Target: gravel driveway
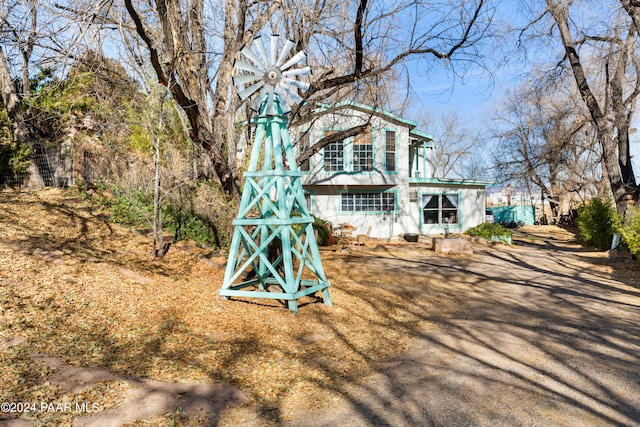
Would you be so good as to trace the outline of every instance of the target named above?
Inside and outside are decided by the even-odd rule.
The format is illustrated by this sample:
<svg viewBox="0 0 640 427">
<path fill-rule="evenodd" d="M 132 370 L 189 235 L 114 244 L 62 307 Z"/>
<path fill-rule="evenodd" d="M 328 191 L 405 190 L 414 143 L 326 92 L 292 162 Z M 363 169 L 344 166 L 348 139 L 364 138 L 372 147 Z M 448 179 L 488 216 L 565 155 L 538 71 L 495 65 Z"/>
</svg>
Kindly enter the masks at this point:
<svg viewBox="0 0 640 427">
<path fill-rule="evenodd" d="M 585 251 L 573 241 L 572 235 L 551 227 L 529 227 L 518 233 L 516 247 L 474 245 L 474 256 L 464 257 L 428 255 L 416 257 L 412 253 L 389 249 L 375 265 L 415 272 L 417 292 L 427 278 L 446 285 L 433 293 L 437 304 L 411 309 L 424 310 L 409 351 L 395 360 L 380 367 L 376 374 L 362 383 L 342 387 L 327 400 L 325 409 L 309 412 L 300 409 L 286 424 L 305 426 L 418 426 L 596 426 L 611 425 L 640 426 L 640 292 L 637 263 L 611 260 L 603 254 Z"/>
</svg>

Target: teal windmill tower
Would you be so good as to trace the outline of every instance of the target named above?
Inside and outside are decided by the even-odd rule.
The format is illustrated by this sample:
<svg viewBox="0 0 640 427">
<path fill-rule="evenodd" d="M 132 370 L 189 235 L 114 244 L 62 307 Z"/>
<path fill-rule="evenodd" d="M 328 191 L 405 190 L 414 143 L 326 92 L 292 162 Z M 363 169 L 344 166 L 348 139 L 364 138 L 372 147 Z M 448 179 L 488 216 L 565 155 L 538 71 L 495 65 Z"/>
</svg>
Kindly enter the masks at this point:
<svg viewBox="0 0 640 427">
<path fill-rule="evenodd" d="M 250 108 L 258 113 L 252 120 L 256 127 L 255 136 L 248 169 L 244 174 L 245 182 L 237 217 L 233 222 L 234 230 L 223 285 L 218 294 L 225 297 L 245 297 L 274 299 L 287 301 L 289 309 L 298 313 L 298 298 L 320 292 L 326 306 L 332 304 L 312 224 L 313 220 L 306 205 L 301 179 L 302 175 L 297 166 L 287 126 L 287 113 L 291 110 L 289 100 L 298 104 L 303 101 L 295 89 L 308 90 L 309 84 L 296 78 L 310 74 L 310 66 L 301 66 L 306 60 L 306 54 L 299 52 L 289 58 L 295 43 L 285 40 L 282 50 L 278 55 L 279 37 L 275 35 L 269 38 L 269 53 L 262 37 L 255 38 L 253 44 L 258 53 L 246 46 L 240 51 L 246 60 L 237 60 L 234 66 L 238 73 L 233 79 L 242 101 L 256 94 Z"/>
</svg>

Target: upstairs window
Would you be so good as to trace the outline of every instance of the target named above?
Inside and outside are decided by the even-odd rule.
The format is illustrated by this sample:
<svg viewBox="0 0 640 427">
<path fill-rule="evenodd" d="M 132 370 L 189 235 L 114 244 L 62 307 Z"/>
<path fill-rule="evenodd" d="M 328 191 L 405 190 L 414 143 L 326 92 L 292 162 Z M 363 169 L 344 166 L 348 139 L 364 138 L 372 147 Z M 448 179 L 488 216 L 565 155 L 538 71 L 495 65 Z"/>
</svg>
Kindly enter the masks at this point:
<svg viewBox="0 0 640 427">
<path fill-rule="evenodd" d="M 353 138 L 353 172 L 372 171 L 373 169 L 373 151 L 372 134 L 368 131 L 367 133 L 358 135 Z"/>
<path fill-rule="evenodd" d="M 388 130 L 385 133 L 385 171 L 390 172 L 396 172 L 396 132 Z"/>
<path fill-rule="evenodd" d="M 327 172 L 337 172 L 344 171 L 344 145 L 343 141 L 337 141 L 327 145 L 323 148 L 324 156 L 324 165 L 323 169 Z M 336 133 L 336 131 L 324 131 L 324 137 L 326 137 Z"/>
</svg>

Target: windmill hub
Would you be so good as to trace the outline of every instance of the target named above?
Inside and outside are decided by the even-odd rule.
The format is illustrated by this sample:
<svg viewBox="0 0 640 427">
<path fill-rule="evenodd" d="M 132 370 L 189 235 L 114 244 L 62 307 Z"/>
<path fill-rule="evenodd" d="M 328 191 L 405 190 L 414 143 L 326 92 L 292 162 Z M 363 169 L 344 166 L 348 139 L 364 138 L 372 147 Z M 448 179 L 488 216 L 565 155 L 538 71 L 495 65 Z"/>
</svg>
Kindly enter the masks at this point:
<svg viewBox="0 0 640 427">
<path fill-rule="evenodd" d="M 278 84 L 282 76 L 281 71 L 277 68 L 273 67 L 266 70 L 264 77 L 266 83 L 270 84 L 274 86 Z"/>
</svg>

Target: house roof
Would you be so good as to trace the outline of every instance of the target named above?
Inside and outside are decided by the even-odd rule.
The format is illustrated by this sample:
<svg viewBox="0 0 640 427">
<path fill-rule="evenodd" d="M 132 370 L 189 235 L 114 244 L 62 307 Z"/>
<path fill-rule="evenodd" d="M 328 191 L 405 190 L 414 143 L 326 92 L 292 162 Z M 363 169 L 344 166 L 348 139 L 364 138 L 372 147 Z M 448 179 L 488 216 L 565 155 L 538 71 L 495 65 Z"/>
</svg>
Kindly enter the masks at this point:
<svg viewBox="0 0 640 427">
<path fill-rule="evenodd" d="M 418 130 L 414 129 L 410 131 L 410 137 L 421 141 L 426 141 L 433 142 L 434 138 L 434 136 L 425 132 Z"/>
<path fill-rule="evenodd" d="M 368 105 L 352 101 L 343 101 L 334 105 L 324 104 L 316 104 L 319 106 L 311 112 L 315 114 L 323 114 L 332 110 L 350 108 L 377 115 L 384 118 L 389 121 L 401 124 L 409 128 L 411 137 L 417 139 L 430 140 L 434 139 L 433 135 L 427 133 L 416 129 L 418 122 L 402 117 L 390 112 Z"/>
</svg>

